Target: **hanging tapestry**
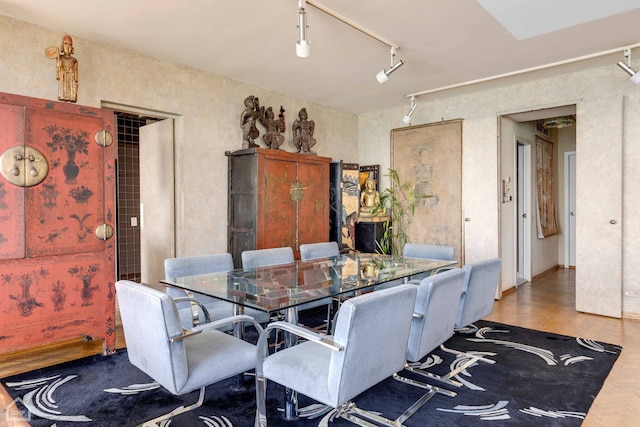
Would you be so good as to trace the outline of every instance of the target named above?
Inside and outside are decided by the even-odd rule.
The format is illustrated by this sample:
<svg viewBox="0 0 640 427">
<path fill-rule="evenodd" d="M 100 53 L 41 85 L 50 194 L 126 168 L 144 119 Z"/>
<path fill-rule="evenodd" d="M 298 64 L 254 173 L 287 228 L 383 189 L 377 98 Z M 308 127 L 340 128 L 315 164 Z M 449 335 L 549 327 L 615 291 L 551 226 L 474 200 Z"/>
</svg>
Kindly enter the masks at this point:
<svg viewBox="0 0 640 427">
<path fill-rule="evenodd" d="M 409 183 L 417 194 L 429 196 L 418 203 L 413 217 L 408 227 L 407 232 L 409 242 L 430 244 L 454 247 L 456 259 L 460 265 L 464 265 L 464 256 L 462 208 L 462 120 L 452 120 L 394 129 L 391 133 L 391 168 L 397 171 L 400 181 Z"/>
<path fill-rule="evenodd" d="M 538 137 L 536 137 L 536 201 L 538 213 L 537 218 L 537 237 L 541 239 L 558 233 L 555 209 L 555 196 L 553 175 L 554 157 L 554 146 L 552 142 Z"/>
</svg>

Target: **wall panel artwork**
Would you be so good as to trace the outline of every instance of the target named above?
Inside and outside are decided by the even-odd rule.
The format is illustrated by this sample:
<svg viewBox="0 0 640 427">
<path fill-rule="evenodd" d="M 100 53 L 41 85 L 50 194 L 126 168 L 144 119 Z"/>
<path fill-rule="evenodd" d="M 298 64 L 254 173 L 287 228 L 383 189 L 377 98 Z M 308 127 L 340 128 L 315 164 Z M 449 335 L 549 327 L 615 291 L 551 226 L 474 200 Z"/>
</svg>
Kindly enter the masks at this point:
<svg viewBox="0 0 640 427">
<path fill-rule="evenodd" d="M 342 241 L 339 247 L 355 249 L 355 226 L 358 219 L 360 190 L 359 164 L 354 163 L 343 163 L 342 174 Z"/>
<path fill-rule="evenodd" d="M 455 248 L 455 258 L 462 264 L 464 260 L 462 194 L 462 120 L 454 120 L 391 130 L 391 167 L 398 172 L 400 182 L 407 182 L 414 187 L 415 191 L 428 197 L 418 202 L 415 212 L 407 231 L 409 242 L 451 246 Z"/>
</svg>

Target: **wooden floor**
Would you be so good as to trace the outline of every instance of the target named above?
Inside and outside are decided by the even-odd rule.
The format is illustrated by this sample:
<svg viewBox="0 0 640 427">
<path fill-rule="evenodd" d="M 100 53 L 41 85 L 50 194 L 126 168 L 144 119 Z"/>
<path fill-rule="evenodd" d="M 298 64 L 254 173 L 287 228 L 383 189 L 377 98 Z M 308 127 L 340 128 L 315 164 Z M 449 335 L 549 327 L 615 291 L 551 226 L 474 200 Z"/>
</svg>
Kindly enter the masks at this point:
<svg viewBox="0 0 640 427">
<path fill-rule="evenodd" d="M 508 324 L 573 336 L 578 336 L 603 342 L 622 345 L 624 349 L 591 408 L 582 427 L 634 427 L 638 425 L 637 414 L 640 409 L 640 394 L 638 390 L 640 359 L 640 320 L 632 319 L 616 319 L 575 312 L 575 270 L 559 269 L 535 278 L 534 282 L 524 284 L 505 294 L 501 300 L 496 302 L 493 313 L 485 319 Z M 100 343 L 78 343 L 58 348 L 52 347 L 37 355 L 22 354 L 12 358 L 0 357 L 0 378 L 17 373 L 26 372 L 41 366 L 50 365 L 100 352 Z M 9 427 L 28 426 L 25 422 L 5 423 L 4 409 L 11 403 L 11 399 L 0 385 L 0 425 Z M 123 345 L 122 340 L 118 340 L 119 345 Z"/>
</svg>

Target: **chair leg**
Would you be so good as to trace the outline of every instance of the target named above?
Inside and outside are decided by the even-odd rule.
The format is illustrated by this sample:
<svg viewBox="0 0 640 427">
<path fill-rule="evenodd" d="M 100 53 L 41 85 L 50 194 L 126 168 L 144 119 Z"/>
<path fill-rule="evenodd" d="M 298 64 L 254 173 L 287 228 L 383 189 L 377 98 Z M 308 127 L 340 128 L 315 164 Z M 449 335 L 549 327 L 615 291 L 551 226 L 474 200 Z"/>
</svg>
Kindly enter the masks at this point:
<svg viewBox="0 0 640 427">
<path fill-rule="evenodd" d="M 395 420 L 400 425 L 414 414 L 419 409 L 432 398 L 435 394 L 439 393 L 451 397 L 455 397 L 458 393 L 444 389 L 407 378 L 396 373 L 392 376 L 397 381 L 417 387 L 427 390 L 427 392 L 416 401 Z"/>
<path fill-rule="evenodd" d="M 454 387 L 463 387 L 462 383 L 453 379 L 456 376 L 471 366 L 478 362 L 482 362 L 490 364 L 494 364 L 495 360 L 488 359 L 476 354 L 472 354 L 447 348 L 443 345 L 440 345 L 440 348 L 447 353 L 455 354 L 460 360 L 456 359 L 457 364 L 454 369 L 453 369 L 445 375 L 437 375 L 422 368 L 420 362 L 412 363 L 408 363 L 404 366 L 406 370 L 422 376 L 429 379 L 441 382 Z"/>
<path fill-rule="evenodd" d="M 338 416 L 357 425 L 367 427 L 378 427 L 381 425 L 393 427 L 403 427 L 402 423 L 395 420 L 391 420 L 381 416 L 376 413 L 358 408 L 353 402 L 347 402 L 336 409 Z M 367 420 L 375 421 L 375 424 L 368 421 Z"/>
<path fill-rule="evenodd" d="M 169 420 L 174 417 L 183 413 L 196 409 L 201 406 L 204 400 L 205 386 L 200 389 L 199 397 L 197 402 L 191 405 L 187 406 L 179 406 L 169 413 L 147 421 L 137 427 L 156 427 L 161 426 L 163 421 Z"/>
<path fill-rule="evenodd" d="M 266 379 L 261 375 L 256 374 L 256 412 L 255 427 L 267 427 L 266 404 Z"/>
</svg>

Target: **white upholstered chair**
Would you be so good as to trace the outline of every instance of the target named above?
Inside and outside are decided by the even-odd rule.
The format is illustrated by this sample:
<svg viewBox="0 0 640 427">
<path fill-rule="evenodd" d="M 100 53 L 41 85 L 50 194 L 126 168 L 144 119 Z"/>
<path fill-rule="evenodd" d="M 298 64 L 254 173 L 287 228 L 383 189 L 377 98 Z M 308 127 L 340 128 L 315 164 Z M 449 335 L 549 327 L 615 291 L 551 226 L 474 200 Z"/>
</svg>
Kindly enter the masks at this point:
<svg viewBox="0 0 640 427">
<path fill-rule="evenodd" d="M 301 244 L 299 248 L 301 260 L 305 261 L 323 258 L 336 257 L 340 255 L 338 244 L 333 241 L 331 242 L 321 242 L 317 243 Z"/>
<path fill-rule="evenodd" d="M 172 412 L 144 423 L 145 426 L 165 425 L 165 421 L 202 405 L 206 386 L 256 368 L 256 346 L 217 329 L 239 322 L 247 322 L 253 325 L 260 334 L 262 327 L 250 316 L 234 316 L 198 326 L 184 331 L 174 299 L 168 295 L 146 285 L 128 281 L 118 281 L 115 285 L 117 298 L 126 342 L 129 361 L 174 395 L 182 395 L 200 389 L 198 401 L 194 405 L 177 407 Z"/>
<path fill-rule="evenodd" d="M 458 307 L 455 328 L 460 329 L 466 327 L 490 314 L 492 311 L 501 270 L 501 260 L 498 258 L 493 258 L 466 265 L 462 268 L 465 272 L 465 280 Z"/>
<path fill-rule="evenodd" d="M 338 416 L 361 425 L 375 425 L 362 423 L 364 419 L 387 422 L 391 422 L 380 415 L 357 408 L 350 400 L 402 369 L 404 365 L 412 314 L 418 287 L 408 284 L 399 286 L 354 297 L 343 303 L 336 320 L 335 333 L 331 336 L 322 335 L 286 322 L 275 322 L 267 326 L 258 341 L 258 357 L 256 369 L 256 389 L 257 403 L 256 426 L 266 427 L 267 423 L 265 397 L 267 381 L 273 381 L 338 410 Z M 281 329 L 307 339 L 302 343 L 267 355 L 270 331 Z"/>
<path fill-rule="evenodd" d="M 432 259 L 449 261 L 453 261 L 455 258 L 455 247 L 438 245 L 414 243 L 406 243 L 403 249 L 403 256 L 409 258 L 415 258 Z M 432 273 L 423 273 L 412 276 L 412 281 L 418 282 Z M 438 273 L 454 267 L 447 267 L 437 270 L 433 273 Z"/>
<path fill-rule="evenodd" d="M 188 302 L 180 302 L 182 297 L 187 296 L 187 292 L 181 289 L 168 286 L 165 291 L 177 300 L 177 305 L 182 323 L 185 328 L 189 328 L 203 321 L 203 318 L 209 321 L 228 317 L 234 314 L 233 304 L 205 295 L 196 293 L 192 294 L 198 304 L 192 304 Z M 172 278 L 203 274 L 229 271 L 233 269 L 233 260 L 230 253 L 219 253 L 206 255 L 171 258 L 164 259 L 165 278 Z M 268 313 L 246 307 L 243 313 L 253 317 L 260 323 L 265 323 L 270 320 Z"/>
<path fill-rule="evenodd" d="M 453 336 L 456 317 L 456 310 L 459 300 L 465 276 L 464 270 L 456 268 L 423 279 L 417 286 L 417 293 L 406 354 L 407 363 L 405 365 L 406 370 L 430 379 L 435 379 L 454 386 L 459 386 L 463 384 L 450 380 L 451 376 L 459 372 L 450 373 L 445 376 L 437 376 L 422 368 L 420 361 Z M 412 379 L 398 373 L 394 375 L 394 379 L 415 386 L 425 389 L 428 392 L 402 414 L 398 421 L 403 422 L 407 419 L 425 403 L 437 393 L 453 397 L 456 393 Z"/>
</svg>

